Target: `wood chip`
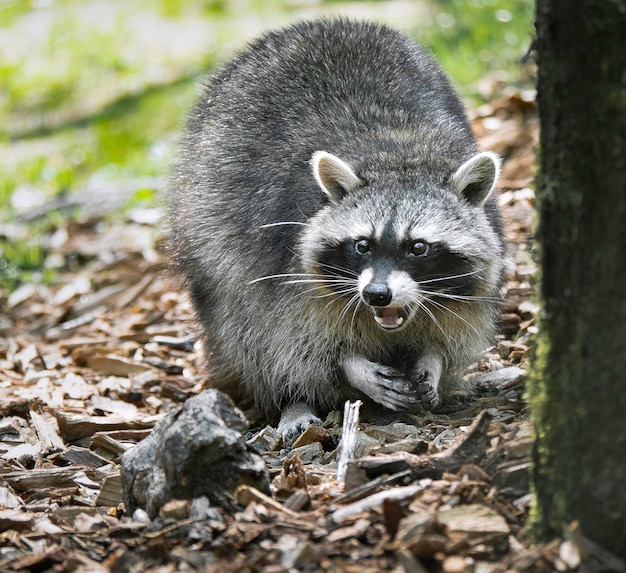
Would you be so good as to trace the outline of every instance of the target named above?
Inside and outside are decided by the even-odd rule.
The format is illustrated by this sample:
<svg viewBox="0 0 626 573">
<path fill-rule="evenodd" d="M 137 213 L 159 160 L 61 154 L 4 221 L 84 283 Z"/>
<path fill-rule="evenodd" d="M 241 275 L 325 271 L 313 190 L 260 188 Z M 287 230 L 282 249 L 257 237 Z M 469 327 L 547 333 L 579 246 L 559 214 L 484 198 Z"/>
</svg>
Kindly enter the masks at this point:
<svg viewBox="0 0 626 573">
<path fill-rule="evenodd" d="M 57 412 L 56 416 L 59 423 L 60 431 L 65 441 L 72 442 L 82 438 L 92 436 L 98 432 L 116 430 L 139 430 L 153 427 L 156 422 L 164 416 L 146 416 L 132 420 L 121 418 L 114 416 L 88 416 L 63 412 Z"/>
<path fill-rule="evenodd" d="M 59 455 L 58 458 L 70 464 L 94 468 L 102 467 L 109 465 L 109 460 L 105 459 L 94 452 L 86 448 L 74 446 L 71 446 Z"/>
<path fill-rule="evenodd" d="M 292 448 L 296 448 L 318 442 L 323 444 L 329 441 L 330 435 L 326 429 L 317 424 L 312 424 L 293 442 Z"/>
<path fill-rule="evenodd" d="M 298 517 L 299 514 L 285 507 L 277 501 L 256 489 L 250 486 L 242 485 L 237 488 L 234 493 L 234 498 L 236 503 L 245 507 L 251 502 L 255 502 L 275 511 L 281 512 L 293 517 Z"/>
<path fill-rule="evenodd" d="M 341 527 L 331 532 L 327 537 L 327 541 L 332 543 L 359 536 L 365 533 L 371 526 L 371 522 L 367 519 L 359 519 L 353 524 L 343 527 Z"/>
<path fill-rule="evenodd" d="M 338 523 L 355 515 L 371 509 L 372 508 L 382 506 L 385 499 L 389 499 L 404 500 L 412 497 L 423 489 L 421 485 L 413 485 L 398 487 L 377 493 L 334 511 L 332 516 L 334 521 Z"/>
<path fill-rule="evenodd" d="M 121 476 L 119 472 L 106 477 L 103 482 L 102 486 L 95 502 L 97 506 L 116 507 L 122 503 L 122 489 Z"/>
<path fill-rule="evenodd" d="M 43 453 L 50 453 L 63 450 L 67 448 L 58 433 L 58 425 L 55 419 L 50 416 L 44 416 L 34 411 L 30 411 L 30 416 L 40 441 Z"/>
<path fill-rule="evenodd" d="M 8 488 L 4 486 L 0 486 L 0 508 L 7 509 L 15 509 L 23 505 L 23 501 L 18 497 L 14 495 Z"/>
<path fill-rule="evenodd" d="M 464 505 L 441 511 L 437 514 L 437 520 L 443 526 L 445 531 L 451 538 L 462 539 L 476 537 L 482 540 L 497 540 L 506 541 L 510 532 L 510 528 L 502 515 L 488 506 L 480 504 Z"/>
<path fill-rule="evenodd" d="M 83 468 L 76 466 L 69 466 L 71 467 L 27 470 L 14 471 L 2 474 L 2 478 L 14 489 L 19 492 L 55 487 L 58 488 L 70 487 L 75 485 L 76 476 L 81 475 Z M 93 476 L 92 472 L 90 468 L 86 468 L 89 474 Z"/>
<path fill-rule="evenodd" d="M 87 357 L 87 366 L 106 375 L 121 376 L 127 376 L 142 373 L 152 369 L 148 366 L 114 354 L 101 355 L 97 354 L 92 356 Z"/>
<path fill-rule="evenodd" d="M 24 512 L 14 509 L 0 509 L 0 532 L 2 532 L 10 529 L 18 531 L 21 531 L 32 528 L 34 524 L 34 515 L 28 512 Z"/>
</svg>

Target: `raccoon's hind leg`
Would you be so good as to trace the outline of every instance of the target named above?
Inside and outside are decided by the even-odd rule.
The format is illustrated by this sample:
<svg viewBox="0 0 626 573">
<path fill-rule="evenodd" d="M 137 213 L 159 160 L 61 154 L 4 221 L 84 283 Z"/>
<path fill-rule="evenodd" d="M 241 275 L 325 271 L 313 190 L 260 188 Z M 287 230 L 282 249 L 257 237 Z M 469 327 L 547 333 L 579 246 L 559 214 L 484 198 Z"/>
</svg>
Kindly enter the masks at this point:
<svg viewBox="0 0 626 573">
<path fill-rule="evenodd" d="M 403 373 L 391 367 L 367 360 L 364 356 L 352 355 L 343 358 L 341 365 L 342 369 L 349 384 L 376 402 L 391 410 L 398 411 L 407 410 L 419 402 L 419 397 L 413 386 Z"/>
<path fill-rule="evenodd" d="M 440 404 L 439 385 L 443 368 L 443 360 L 440 354 L 433 350 L 428 350 L 419 359 L 409 373 L 409 378 L 414 384 L 421 401 L 423 407 L 428 410 L 433 410 Z"/>
<path fill-rule="evenodd" d="M 316 415 L 310 406 L 303 402 L 298 402 L 285 407 L 281 412 L 281 416 L 277 431 L 282 435 L 284 443 L 289 441 L 296 437 L 312 424 L 321 424 L 322 422 Z"/>
</svg>

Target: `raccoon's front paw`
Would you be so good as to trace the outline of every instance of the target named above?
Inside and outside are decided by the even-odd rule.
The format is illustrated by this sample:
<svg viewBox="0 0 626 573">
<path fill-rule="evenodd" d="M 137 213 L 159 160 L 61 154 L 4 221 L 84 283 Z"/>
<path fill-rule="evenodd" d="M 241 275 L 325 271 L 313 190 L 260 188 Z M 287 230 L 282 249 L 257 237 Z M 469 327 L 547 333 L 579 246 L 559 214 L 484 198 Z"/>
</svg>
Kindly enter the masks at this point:
<svg viewBox="0 0 626 573">
<path fill-rule="evenodd" d="M 433 352 L 427 352 L 417 362 L 411 373 L 410 378 L 414 383 L 422 405 L 426 409 L 431 411 L 439 405 L 440 399 L 438 388 L 443 366 L 443 362 L 440 356 Z"/>
<path fill-rule="evenodd" d="M 281 412 L 281 418 L 276 430 L 282 435 L 283 440 L 283 444 L 289 444 L 303 432 L 312 424 L 321 424 L 322 422 L 308 405 L 302 402 L 298 402 L 287 407 Z"/>
<path fill-rule="evenodd" d="M 403 373 L 391 367 L 377 364 L 373 371 L 373 376 L 368 381 L 366 394 L 373 400 L 387 408 L 396 411 L 403 411 L 408 409 L 419 402 L 419 397 L 413 386 Z"/>
<path fill-rule="evenodd" d="M 419 402 L 419 397 L 415 389 L 403 373 L 391 367 L 370 361 L 360 356 L 352 356 L 344 359 L 342 366 L 347 379 L 350 384 L 372 400 L 391 410 L 398 411 L 407 410 Z"/>
<path fill-rule="evenodd" d="M 432 411 L 439 405 L 440 401 L 438 390 L 438 379 L 435 379 L 433 375 L 430 371 L 425 371 L 421 374 L 421 378 L 418 377 L 416 388 L 420 398 L 422 406 L 427 410 Z"/>
</svg>

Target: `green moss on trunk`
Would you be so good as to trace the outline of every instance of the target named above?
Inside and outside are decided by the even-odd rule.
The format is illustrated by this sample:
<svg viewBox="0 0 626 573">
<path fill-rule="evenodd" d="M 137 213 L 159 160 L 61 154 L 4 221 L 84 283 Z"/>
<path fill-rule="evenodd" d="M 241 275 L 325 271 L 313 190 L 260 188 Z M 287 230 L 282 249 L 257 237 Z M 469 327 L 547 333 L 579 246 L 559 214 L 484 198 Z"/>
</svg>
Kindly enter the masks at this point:
<svg viewBox="0 0 626 573">
<path fill-rule="evenodd" d="M 561 526 L 577 518 L 581 522 L 583 533 L 622 557 L 626 557 L 626 277 L 626 51 L 623 44 L 626 33 L 626 3 L 622 0 L 538 0 L 536 20 L 541 130 L 540 173 L 538 184 L 539 220 L 538 232 L 543 318 L 530 391 L 537 437 L 534 474 L 536 501 L 534 517 L 535 530 L 542 538 L 561 531 Z"/>
</svg>

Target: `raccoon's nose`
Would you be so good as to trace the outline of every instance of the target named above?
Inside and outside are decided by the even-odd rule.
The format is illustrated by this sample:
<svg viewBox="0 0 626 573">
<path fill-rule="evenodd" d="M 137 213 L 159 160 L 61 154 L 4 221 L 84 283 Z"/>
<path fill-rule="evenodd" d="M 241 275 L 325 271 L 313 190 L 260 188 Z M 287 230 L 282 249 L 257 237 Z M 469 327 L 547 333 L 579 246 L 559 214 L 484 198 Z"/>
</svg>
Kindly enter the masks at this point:
<svg viewBox="0 0 626 573">
<path fill-rule="evenodd" d="M 392 299 L 392 293 L 386 284 L 382 283 L 370 283 L 364 287 L 362 292 L 362 296 L 365 302 L 371 306 L 383 307 L 389 305 Z"/>
</svg>

